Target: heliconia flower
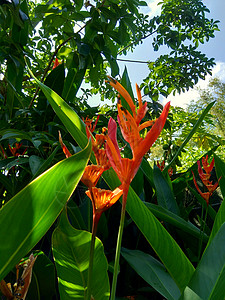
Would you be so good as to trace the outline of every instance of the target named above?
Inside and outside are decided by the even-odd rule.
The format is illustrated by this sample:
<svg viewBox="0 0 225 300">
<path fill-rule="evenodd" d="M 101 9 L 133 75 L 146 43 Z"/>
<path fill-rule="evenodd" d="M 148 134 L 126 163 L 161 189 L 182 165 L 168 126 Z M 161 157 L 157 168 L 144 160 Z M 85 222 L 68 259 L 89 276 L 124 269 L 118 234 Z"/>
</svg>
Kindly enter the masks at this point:
<svg viewBox="0 0 225 300">
<path fill-rule="evenodd" d="M 101 214 L 119 200 L 119 199 L 123 193 L 123 190 L 119 187 L 114 190 L 114 191 L 96 188 L 97 187 L 93 187 L 93 188 L 86 191 L 87 196 L 91 199 L 93 207 L 93 215 L 96 217 L 100 218 Z M 96 222 L 98 221 L 96 220 L 95 220 Z"/>
<path fill-rule="evenodd" d="M 139 128 L 142 125 L 137 125 L 130 113 L 126 110 L 121 108 L 119 103 L 119 106 L 118 110 L 120 110 L 119 116 L 121 131 L 125 140 L 130 144 L 132 151 L 133 155 L 133 159 L 122 158 L 120 152 L 117 140 L 117 127 L 116 123 L 114 119 L 110 118 L 108 125 L 108 135 L 106 135 L 107 143 L 106 148 L 107 154 L 109 158 L 110 163 L 120 179 L 121 183 L 126 183 L 126 185 L 129 185 L 134 177 L 141 163 L 142 159 L 145 154 L 150 148 L 156 140 L 161 132 L 166 121 L 167 116 L 169 111 L 170 103 L 169 101 L 165 106 L 162 113 L 158 119 L 154 123 L 152 127 L 143 139 L 140 135 Z M 141 129 L 146 127 L 144 125 Z"/>
<path fill-rule="evenodd" d="M 53 68 L 51 69 L 55 69 L 58 65 L 59 66 L 60 63 L 59 62 L 57 57 L 54 62 Z"/>
<path fill-rule="evenodd" d="M 205 174 L 201 166 L 200 161 L 197 161 L 198 167 L 198 172 L 202 182 L 208 190 L 208 192 L 202 193 L 202 191 L 200 190 L 195 178 L 193 171 L 192 170 L 194 184 L 199 193 L 205 200 L 208 206 L 209 202 L 209 200 L 214 191 L 217 189 L 219 183 L 220 177 L 219 180 L 214 184 L 211 183 L 213 182 L 209 180 L 211 176 L 211 172 L 214 166 L 214 157 L 210 165 L 208 162 L 208 154 L 205 159 L 203 156 L 202 160 L 202 164 L 204 169 L 206 173 Z"/>
</svg>

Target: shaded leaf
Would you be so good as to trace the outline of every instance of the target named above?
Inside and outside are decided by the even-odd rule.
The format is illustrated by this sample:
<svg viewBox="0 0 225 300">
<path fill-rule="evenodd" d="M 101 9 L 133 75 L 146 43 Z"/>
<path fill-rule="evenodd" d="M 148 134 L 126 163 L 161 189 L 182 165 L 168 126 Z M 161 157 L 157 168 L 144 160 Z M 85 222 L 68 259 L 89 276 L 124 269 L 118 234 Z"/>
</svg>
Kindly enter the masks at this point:
<svg viewBox="0 0 225 300">
<path fill-rule="evenodd" d="M 85 299 L 85 293 L 87 284 L 91 237 L 91 233 L 84 231 L 78 230 L 72 227 L 69 222 L 66 215 L 65 209 L 60 219 L 60 223 L 53 233 L 53 253 L 56 265 L 59 285 L 60 298 L 64 300 L 75 299 Z M 109 282 L 107 273 L 108 267 L 107 261 L 104 252 L 103 246 L 100 240 L 96 237 L 95 245 L 92 284 L 91 295 L 92 293 L 94 300 L 109 299 Z"/>
<path fill-rule="evenodd" d="M 151 256 L 145 253 L 138 250 L 131 250 L 123 248 L 122 247 L 121 252 L 122 255 L 131 266 L 143 279 L 168 300 L 174 300 L 179 298 L 180 292 L 177 286 L 174 281 L 166 270 L 164 266 L 157 260 Z"/>
<path fill-rule="evenodd" d="M 73 192 L 83 173 L 85 167 L 88 161 L 91 149 L 90 143 L 84 150 L 58 163 L 44 173 L 29 184 L 16 195 L 8 202 L 3 207 L 0 211 L 0 225 L 1 229 L 0 242 L 0 258 L 0 280 L 17 264 L 20 259 L 28 253 L 47 231 L 53 223 L 68 200 Z"/>
</svg>

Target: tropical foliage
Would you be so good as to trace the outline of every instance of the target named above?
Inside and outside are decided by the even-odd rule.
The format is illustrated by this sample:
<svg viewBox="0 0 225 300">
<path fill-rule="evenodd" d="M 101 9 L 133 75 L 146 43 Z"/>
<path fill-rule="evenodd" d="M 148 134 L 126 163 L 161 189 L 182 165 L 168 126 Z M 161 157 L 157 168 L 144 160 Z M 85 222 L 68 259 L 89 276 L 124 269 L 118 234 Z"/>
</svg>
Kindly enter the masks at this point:
<svg viewBox="0 0 225 300">
<path fill-rule="evenodd" d="M 223 109 L 224 84 L 215 79 L 211 83 L 211 90 L 202 91 L 198 102 L 194 103 L 186 110 L 171 106 L 169 100 L 163 107 L 159 100 L 163 96 L 188 89 L 211 72 L 214 62 L 198 50 L 199 43 L 204 43 L 213 38 L 218 22 L 206 17 L 209 11 L 201 0 L 182 1 L 164 0 L 161 4 L 161 14 L 152 18 L 143 13 L 146 3 L 138 0 L 120 1 L 116 0 L 96 1 L 24 1 L 0 1 L 0 227 L 0 289 L 2 299 L 127 299 L 224 299 L 224 269 L 225 263 L 224 246 L 225 214 L 224 210 L 225 184 L 224 140 L 223 127 L 224 114 Z M 155 62 L 149 61 L 149 74 L 140 87 L 136 86 L 136 100 L 126 68 L 122 74 L 118 64 L 121 55 L 125 55 L 143 42 L 147 37 L 152 37 L 152 49 L 158 52 L 164 44 L 168 49 L 167 54 L 159 55 Z M 117 104 L 90 107 L 89 99 L 96 94 L 114 103 L 117 96 Z"/>
</svg>

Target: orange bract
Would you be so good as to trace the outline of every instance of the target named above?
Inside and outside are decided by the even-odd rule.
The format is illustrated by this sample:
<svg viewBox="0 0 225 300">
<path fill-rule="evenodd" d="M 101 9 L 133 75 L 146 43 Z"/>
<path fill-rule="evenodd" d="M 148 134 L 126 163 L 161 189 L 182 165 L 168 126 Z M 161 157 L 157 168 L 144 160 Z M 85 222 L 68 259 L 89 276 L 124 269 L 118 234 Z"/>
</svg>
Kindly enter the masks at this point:
<svg viewBox="0 0 225 300">
<path fill-rule="evenodd" d="M 114 87 L 125 99 L 130 107 L 132 114 L 122 106 L 119 99 L 118 106 L 118 122 L 120 126 L 123 137 L 130 145 L 132 151 L 133 157 L 132 159 L 122 158 L 120 152 L 117 140 L 117 126 L 115 121 L 111 117 L 108 124 L 108 135 L 106 135 L 107 142 L 106 149 L 109 160 L 113 168 L 117 174 L 122 184 L 128 188 L 140 165 L 143 157 L 157 139 L 164 126 L 169 112 L 170 102 L 166 104 L 160 117 L 154 121 L 151 120 L 140 124 L 141 121 L 144 117 L 147 111 L 147 103 L 142 103 L 141 95 L 139 87 L 136 85 L 138 100 L 139 104 L 139 108 L 137 109 L 131 97 L 125 89 L 115 80 L 109 77 L 110 81 L 110 85 Z M 152 126 L 144 138 L 140 136 L 140 131 L 150 126 Z"/>
<path fill-rule="evenodd" d="M 90 165 L 86 166 L 85 170 L 81 179 L 82 182 L 89 188 L 95 187 L 103 172 L 104 172 L 104 168 L 102 166 L 96 165 Z"/>
<path fill-rule="evenodd" d="M 117 188 L 113 191 L 101 189 L 94 187 L 90 190 L 86 191 L 87 196 L 92 200 L 94 213 L 96 214 L 100 214 L 114 204 L 120 197 L 123 193 L 123 190 L 120 188 L 119 187 Z"/>
</svg>

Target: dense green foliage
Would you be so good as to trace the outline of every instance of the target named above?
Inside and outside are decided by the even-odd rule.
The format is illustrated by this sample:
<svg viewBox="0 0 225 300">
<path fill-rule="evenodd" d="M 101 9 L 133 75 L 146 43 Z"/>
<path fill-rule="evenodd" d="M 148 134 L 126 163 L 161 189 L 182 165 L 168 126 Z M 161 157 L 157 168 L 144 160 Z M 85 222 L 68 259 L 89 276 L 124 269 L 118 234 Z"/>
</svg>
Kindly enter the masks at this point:
<svg viewBox="0 0 225 300">
<path fill-rule="evenodd" d="M 55 299 L 82 299 L 87 287 L 92 219 L 91 202 L 85 193 L 86 187 L 79 182 L 89 158 L 94 161 L 82 119 L 100 116 L 94 134 L 99 133 L 103 127 L 107 127 L 109 118 L 117 118 L 116 106 L 90 107 L 88 99 L 98 92 L 102 99 L 116 100 L 116 92 L 105 81 L 109 75 L 121 78 L 120 82 L 135 100 L 127 72 L 119 70 L 117 59 L 140 45 L 145 38 L 153 37 L 152 48 L 156 52 L 166 45 L 168 53 L 158 56 L 155 62 L 149 59 L 149 74 L 140 87 L 149 107 L 144 121 L 157 118 L 161 114 L 162 106 L 158 101 L 159 97 L 187 90 L 211 72 L 215 60 L 199 52 L 198 45 L 214 37 L 218 22 L 207 18 L 208 10 L 201 0 L 163 0 L 160 15 L 150 18 L 141 12 L 146 2 L 137 0 L 114 0 L 92 1 L 52 0 L 48 1 L 2 0 L 0 4 L 0 218 L 1 230 L 0 245 L 0 281 L 15 282 L 16 274 L 15 264 L 32 252 L 37 258 L 33 268 L 33 277 L 26 299 Z M 147 299 L 162 296 L 167 299 L 221 299 L 225 297 L 223 285 L 224 265 L 224 224 L 225 166 L 222 153 L 215 155 L 216 149 L 224 149 L 224 83 L 214 79 L 207 90 L 200 92 L 200 98 L 186 110 L 176 107 L 171 107 L 165 127 L 157 141 L 143 160 L 140 168 L 130 187 L 128 197 L 117 291 L 117 297 L 137 295 L 137 299 Z M 96 299 L 109 299 L 119 217 L 121 206 L 119 202 L 102 215 L 98 228 L 93 271 L 103 277 L 93 276 L 93 294 Z M 197 160 L 208 154 L 210 158 L 214 155 L 216 172 L 212 174 L 213 184 L 220 178 L 220 188 L 212 195 L 209 206 L 197 192 L 192 181 L 192 170 L 201 185 L 197 172 Z M 117 175 L 111 169 L 105 172 L 97 186 L 105 189 L 113 189 L 119 186 Z M 73 155 L 66 160 L 58 140 L 59 129 L 67 147 Z M 118 141 L 126 157 L 131 157 L 131 150 L 118 130 Z M 165 159 L 166 166 L 162 173 L 152 162 Z M 205 289 L 208 274 L 204 270 L 212 267 L 212 262 L 215 269 L 211 274 L 210 285 Z M 170 167 L 174 170 L 172 175 L 167 172 Z M 59 64 L 54 65 L 57 57 Z"/>
</svg>

